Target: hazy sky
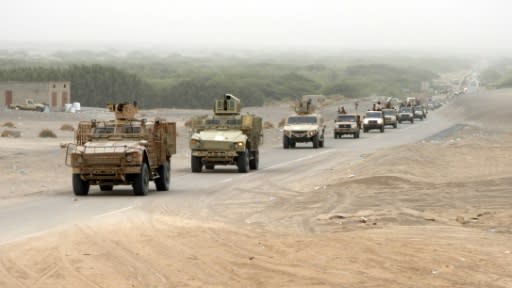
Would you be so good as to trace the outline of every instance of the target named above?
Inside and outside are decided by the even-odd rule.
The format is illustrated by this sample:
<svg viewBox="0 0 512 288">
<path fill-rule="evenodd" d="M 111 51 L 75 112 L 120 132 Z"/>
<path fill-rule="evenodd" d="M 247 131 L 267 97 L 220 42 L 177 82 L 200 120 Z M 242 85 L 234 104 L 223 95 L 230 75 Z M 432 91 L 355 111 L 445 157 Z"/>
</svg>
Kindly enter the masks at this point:
<svg viewBox="0 0 512 288">
<path fill-rule="evenodd" d="M 55 44 L 59 43 L 93 45 L 101 44 L 119 48 L 132 45 L 219 47 L 230 45 L 234 47 L 291 48 L 305 49 L 321 47 L 329 49 L 453 49 L 480 49 L 491 51 L 495 48 L 507 50 L 512 48 L 512 1 L 500 0 L 463 1 L 447 0 L 384 0 L 380 1 L 360 0 L 350 1 L 318 0 L 314 1 L 270 0 L 247 1 L 238 0 L 148 0 L 142 1 L 120 0 L 13 0 L 2 3 L 2 14 L 0 22 L 0 42 L 29 42 L 43 44 Z"/>
</svg>

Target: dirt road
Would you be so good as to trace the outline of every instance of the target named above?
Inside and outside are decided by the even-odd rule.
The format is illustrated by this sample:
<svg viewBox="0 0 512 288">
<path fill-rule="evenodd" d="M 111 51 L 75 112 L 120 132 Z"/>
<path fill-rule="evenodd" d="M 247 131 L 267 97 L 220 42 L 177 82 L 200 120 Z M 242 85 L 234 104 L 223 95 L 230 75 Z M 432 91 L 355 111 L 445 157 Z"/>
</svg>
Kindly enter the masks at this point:
<svg viewBox="0 0 512 288">
<path fill-rule="evenodd" d="M 510 239 L 512 214 L 507 209 L 512 203 L 510 132 L 496 124 L 504 122 L 483 112 L 509 105 L 510 91 L 481 91 L 456 100 L 455 106 L 430 113 L 428 119 L 381 132 L 364 133 L 360 139 L 334 139 L 330 132 L 324 149 L 311 149 L 308 144 L 292 150 L 281 150 L 278 129 L 267 130 L 259 171 L 242 175 L 230 167 L 200 174 L 190 174 L 185 139 L 181 143 L 180 152 L 173 160 L 172 191 L 163 193 L 154 191 L 146 197 L 133 197 L 128 189 L 106 194 L 95 188 L 90 196 L 77 198 L 71 195 L 70 172 L 46 155 L 40 156 L 44 164 L 10 158 L 12 154 L 1 154 L 3 164 L 10 172 L 0 178 L 2 187 L 28 177 L 44 179 L 37 171 L 40 167 L 56 165 L 52 171 L 46 171 L 42 176 L 62 174 L 57 181 L 47 183 L 51 189 L 24 196 L 23 191 L 37 190 L 41 184 L 32 180 L 15 184 L 24 187 L 1 192 L 5 200 L 0 211 L 0 287 L 205 287 L 469 287 L 512 287 L 512 247 Z M 28 144 L 24 155 L 40 155 L 30 150 L 34 138 L 24 137 L 3 142 L 4 151 L 14 151 Z M 286 115 L 286 106 L 258 111 L 278 120 Z M 176 111 L 158 111 L 169 114 L 167 118 L 182 121 L 197 111 L 174 115 Z M 484 96 L 491 100 L 482 111 L 474 104 Z M 57 125 L 74 119 L 60 119 L 42 125 Z M 30 120 L 23 123 L 35 131 L 41 128 Z M 47 140 L 49 147 L 60 140 Z"/>
</svg>

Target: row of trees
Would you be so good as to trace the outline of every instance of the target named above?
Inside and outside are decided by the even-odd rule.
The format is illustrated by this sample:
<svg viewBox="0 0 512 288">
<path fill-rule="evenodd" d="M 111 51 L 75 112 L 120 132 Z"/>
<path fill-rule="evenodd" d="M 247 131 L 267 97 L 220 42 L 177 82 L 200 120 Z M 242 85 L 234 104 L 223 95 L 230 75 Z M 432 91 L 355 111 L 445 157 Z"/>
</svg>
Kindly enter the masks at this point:
<svg viewBox="0 0 512 288">
<path fill-rule="evenodd" d="M 269 100 L 293 99 L 309 94 L 338 94 L 350 97 L 360 97 L 372 95 L 405 96 L 406 91 L 418 91 L 422 81 L 429 81 L 438 76 L 435 73 L 414 67 L 402 67 L 382 64 L 378 65 L 371 64 L 351 65 L 343 67 L 314 64 L 301 65 L 293 64 L 253 63 L 236 61 L 216 63 L 211 60 L 187 60 L 170 63 L 122 63 L 114 61 L 108 65 L 91 64 L 87 65 L 47 66 L 35 67 L 25 66 L 0 69 L 0 81 L 71 81 L 71 93 L 74 101 L 79 101 L 86 106 L 104 106 L 106 102 L 136 101 L 146 108 L 161 107 L 209 108 L 213 100 L 225 93 L 233 93 L 241 98 L 245 106 L 258 106 Z"/>
</svg>

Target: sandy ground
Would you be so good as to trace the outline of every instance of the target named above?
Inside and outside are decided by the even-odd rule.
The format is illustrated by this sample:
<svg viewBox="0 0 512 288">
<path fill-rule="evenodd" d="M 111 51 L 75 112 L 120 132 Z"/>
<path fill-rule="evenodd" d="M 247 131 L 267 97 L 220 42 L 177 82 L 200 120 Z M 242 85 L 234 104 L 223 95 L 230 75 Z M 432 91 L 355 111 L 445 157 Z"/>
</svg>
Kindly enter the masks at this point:
<svg viewBox="0 0 512 288">
<path fill-rule="evenodd" d="M 482 91 L 459 99 L 441 113 L 460 124 L 418 143 L 380 150 L 349 166 L 343 165 L 322 179 L 322 187 L 305 178 L 300 182 L 286 183 L 272 192 L 282 196 L 271 202 L 259 201 L 243 204 L 252 209 L 257 205 L 266 221 L 237 221 L 245 208 L 233 199 L 217 199 L 210 206 L 226 212 L 222 217 L 180 217 L 162 203 L 120 214 L 94 219 L 0 246 L 0 287 L 512 287 L 512 195 L 512 134 L 505 124 L 512 119 L 506 109 L 512 105 L 512 90 Z M 63 114 L 55 119 L 35 119 L 49 116 L 15 112 L 0 112 L 0 124 L 11 120 L 23 133 L 22 138 L 0 138 L 0 169 L 7 172 L 0 176 L 0 196 L 6 207 L 20 201 L 69 192 L 69 170 L 63 163 L 59 142 L 72 140 L 72 132 L 58 131 L 63 123 L 76 123 L 85 114 Z M 147 111 L 149 117 L 154 113 L 166 113 L 178 123 L 180 136 L 188 133 L 181 123 L 193 114 L 203 114 L 208 111 Z M 180 140 L 180 153 L 173 158 L 173 165 L 186 167 L 188 159 L 186 140 Z M 287 107 L 273 107 L 259 110 L 277 123 Z M 36 134 L 45 127 L 57 131 L 58 139 L 39 139 Z M 279 129 L 268 131 L 266 146 L 279 144 Z M 104 112 L 98 111 L 96 117 L 109 117 Z"/>
</svg>

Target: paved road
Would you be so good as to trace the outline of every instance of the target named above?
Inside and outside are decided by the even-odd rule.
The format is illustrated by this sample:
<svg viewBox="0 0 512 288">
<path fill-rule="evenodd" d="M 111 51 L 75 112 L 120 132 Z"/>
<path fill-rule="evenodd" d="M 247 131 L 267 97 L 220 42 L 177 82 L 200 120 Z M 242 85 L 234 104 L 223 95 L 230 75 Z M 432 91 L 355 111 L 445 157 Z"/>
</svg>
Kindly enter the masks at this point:
<svg viewBox="0 0 512 288">
<path fill-rule="evenodd" d="M 129 213 L 134 210 L 151 212 L 158 208 L 179 216 L 186 217 L 216 217 L 226 221 L 234 220 L 234 215 L 238 216 L 243 215 L 243 222 L 250 223 L 258 213 L 251 213 L 255 201 L 264 204 L 294 186 L 294 181 L 317 176 L 330 170 L 360 160 L 362 155 L 372 153 L 380 149 L 419 141 L 450 127 L 455 124 L 445 119 L 436 110 L 424 121 L 416 121 L 414 125 L 402 124 L 396 129 L 387 128 L 385 133 L 373 132 L 361 134 L 361 139 L 334 139 L 332 133 L 328 133 L 324 149 L 311 149 L 311 145 L 299 144 L 297 149 L 284 150 L 279 146 L 271 147 L 261 151 L 260 170 L 244 174 L 237 173 L 234 167 L 196 174 L 188 173 L 188 167 L 172 167 L 180 172 L 180 176 L 172 177 L 171 192 L 151 192 L 147 197 L 133 197 L 127 186 L 125 191 L 116 191 L 111 194 L 100 193 L 96 187 L 88 197 L 74 198 L 71 191 L 5 207 L 0 212 L 0 245 L 21 239 L 53 229 L 118 213 Z M 238 207 L 236 211 L 228 211 L 234 207 Z"/>
</svg>

